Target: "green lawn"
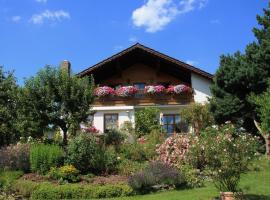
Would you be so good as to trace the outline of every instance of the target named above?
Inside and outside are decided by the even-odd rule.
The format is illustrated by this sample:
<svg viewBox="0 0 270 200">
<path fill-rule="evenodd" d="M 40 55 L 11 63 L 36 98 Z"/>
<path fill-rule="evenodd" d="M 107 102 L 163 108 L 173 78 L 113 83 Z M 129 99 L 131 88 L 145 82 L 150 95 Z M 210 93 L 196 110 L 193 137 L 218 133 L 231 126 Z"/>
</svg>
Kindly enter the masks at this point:
<svg viewBox="0 0 270 200">
<path fill-rule="evenodd" d="M 263 157 L 258 161 L 258 165 L 261 169 L 258 171 L 253 171 L 246 174 L 242 177 L 240 185 L 247 199 L 256 200 L 270 200 L 270 158 Z M 213 184 L 208 183 L 205 187 L 195 189 L 164 192 L 154 194 L 138 196 L 121 198 L 113 198 L 116 200 L 208 200 L 213 198 L 219 196 L 219 192 L 215 188 Z"/>
</svg>

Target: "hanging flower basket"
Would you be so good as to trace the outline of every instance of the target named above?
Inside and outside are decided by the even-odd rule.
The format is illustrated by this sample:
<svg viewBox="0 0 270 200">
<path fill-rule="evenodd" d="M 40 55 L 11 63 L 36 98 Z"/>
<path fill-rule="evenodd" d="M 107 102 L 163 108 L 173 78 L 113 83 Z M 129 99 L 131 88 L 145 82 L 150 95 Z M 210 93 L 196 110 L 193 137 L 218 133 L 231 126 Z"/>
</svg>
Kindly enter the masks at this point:
<svg viewBox="0 0 270 200">
<path fill-rule="evenodd" d="M 172 94 L 176 94 L 191 93 L 192 91 L 192 90 L 189 86 L 182 84 L 178 84 L 180 85 L 174 85 L 176 86 L 171 85 L 168 87 L 167 92 L 167 93 Z"/>
<path fill-rule="evenodd" d="M 113 88 L 106 86 L 102 86 L 104 87 L 100 87 L 96 88 L 94 92 L 95 96 L 100 97 L 104 97 L 112 95 L 114 95 L 115 92 Z"/>
<path fill-rule="evenodd" d="M 166 90 L 164 86 L 162 85 L 158 85 L 154 86 L 150 85 L 151 86 L 146 86 L 144 92 L 145 94 L 156 95 L 164 94 Z"/>
<path fill-rule="evenodd" d="M 130 97 L 135 95 L 138 91 L 137 87 L 133 86 L 125 86 L 121 87 L 115 91 L 115 94 L 120 97 Z"/>
</svg>

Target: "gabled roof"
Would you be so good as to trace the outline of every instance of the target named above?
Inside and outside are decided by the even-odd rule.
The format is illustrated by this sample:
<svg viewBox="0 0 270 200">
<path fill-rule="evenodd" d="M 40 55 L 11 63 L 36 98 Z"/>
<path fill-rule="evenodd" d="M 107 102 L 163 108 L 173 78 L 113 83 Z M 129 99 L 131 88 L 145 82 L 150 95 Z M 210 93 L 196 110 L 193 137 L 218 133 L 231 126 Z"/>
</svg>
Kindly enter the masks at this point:
<svg viewBox="0 0 270 200">
<path fill-rule="evenodd" d="M 77 75 L 80 77 L 81 77 L 94 73 L 95 70 L 103 67 L 104 65 L 114 61 L 129 53 L 138 49 L 142 50 L 148 53 L 172 63 L 178 66 L 179 67 L 187 70 L 211 80 L 213 79 L 213 75 L 209 73 L 191 65 L 183 62 L 181 61 L 159 52 L 155 50 L 145 46 L 139 43 L 136 43 L 130 47 L 106 59 L 84 70 Z"/>
</svg>

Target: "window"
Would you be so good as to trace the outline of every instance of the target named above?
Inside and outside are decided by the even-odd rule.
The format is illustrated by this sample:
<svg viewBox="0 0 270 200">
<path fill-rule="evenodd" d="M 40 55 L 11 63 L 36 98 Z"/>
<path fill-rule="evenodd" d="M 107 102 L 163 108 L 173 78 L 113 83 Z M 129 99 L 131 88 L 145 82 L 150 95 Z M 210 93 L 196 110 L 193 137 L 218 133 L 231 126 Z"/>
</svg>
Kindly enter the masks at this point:
<svg viewBox="0 0 270 200">
<path fill-rule="evenodd" d="M 92 114 L 88 116 L 87 121 L 86 121 L 88 125 L 92 126 L 93 124 L 94 119 L 94 115 Z"/>
<path fill-rule="evenodd" d="M 114 114 L 104 114 L 104 133 L 107 130 L 113 129 L 117 129 L 118 127 L 118 114 L 112 113 Z"/>
<path fill-rule="evenodd" d="M 135 83 L 134 86 L 141 90 L 143 90 L 145 87 L 145 83 Z"/>
<path fill-rule="evenodd" d="M 188 125 L 184 122 L 181 120 L 180 115 L 176 114 L 165 114 L 167 115 L 163 115 L 162 122 L 163 120 L 163 130 L 169 135 L 175 133 L 180 133 L 184 132 L 187 133 L 188 131 Z"/>
</svg>

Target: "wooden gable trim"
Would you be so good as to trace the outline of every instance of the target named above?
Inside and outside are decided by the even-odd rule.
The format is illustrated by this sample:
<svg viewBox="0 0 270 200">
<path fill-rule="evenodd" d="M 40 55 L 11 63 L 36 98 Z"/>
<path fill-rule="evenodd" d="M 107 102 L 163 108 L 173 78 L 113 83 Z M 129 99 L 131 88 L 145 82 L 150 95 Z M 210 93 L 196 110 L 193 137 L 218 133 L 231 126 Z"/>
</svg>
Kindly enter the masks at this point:
<svg viewBox="0 0 270 200">
<path fill-rule="evenodd" d="M 171 57 L 155 50 L 145 46 L 138 43 L 136 43 L 136 44 L 112 56 L 94 65 L 79 73 L 78 76 L 81 77 L 85 76 L 93 72 L 98 68 L 102 67 L 104 65 L 113 61 L 130 52 L 136 49 L 141 49 L 148 53 L 156 56 L 163 59 L 175 64 L 181 68 L 187 69 L 188 70 L 192 72 L 202 76 L 208 79 L 213 80 L 213 75 L 196 67 L 193 66 Z"/>
</svg>

